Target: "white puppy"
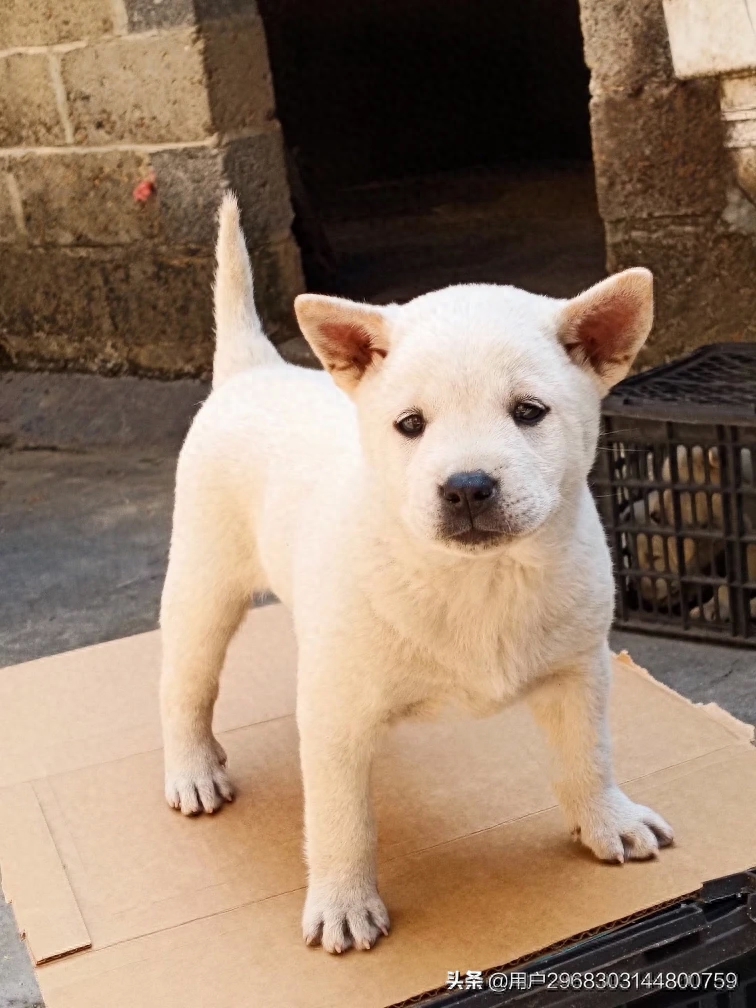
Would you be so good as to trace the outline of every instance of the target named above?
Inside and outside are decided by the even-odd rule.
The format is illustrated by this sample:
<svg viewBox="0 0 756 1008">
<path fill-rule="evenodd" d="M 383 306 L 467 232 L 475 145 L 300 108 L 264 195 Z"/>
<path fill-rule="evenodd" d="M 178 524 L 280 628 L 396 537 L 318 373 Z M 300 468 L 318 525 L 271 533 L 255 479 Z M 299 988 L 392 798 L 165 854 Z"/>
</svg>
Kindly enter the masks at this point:
<svg viewBox="0 0 756 1008">
<path fill-rule="evenodd" d="M 571 301 L 559 301 L 502 286 L 466 285 L 439 290 L 400 306 L 375 307 L 319 295 L 301 295 L 295 305 L 301 329 L 326 369 L 324 374 L 285 364 L 264 336 L 254 308 L 252 276 L 232 196 L 221 205 L 215 302 L 217 337 L 212 393 L 194 421 L 178 463 L 173 535 L 161 614 L 164 654 L 162 693 L 167 801 L 186 814 L 212 810 L 233 797 L 222 750 L 210 727 L 225 650 L 254 593 L 272 590 L 293 612 L 299 650 L 298 720 L 304 787 L 309 888 L 303 918 L 304 938 L 332 952 L 371 947 L 390 920 L 376 888 L 375 837 L 369 797 L 370 764 L 382 729 L 399 718 L 430 714 L 454 702 L 477 716 L 493 713 L 525 697 L 555 750 L 555 789 L 572 831 L 601 859 L 648 858 L 673 837 L 662 817 L 627 798 L 614 782 L 607 718 L 613 585 L 608 549 L 586 481 L 596 448 L 601 394 L 626 374 L 652 323 L 652 276 L 642 268 L 612 276 Z"/>
</svg>

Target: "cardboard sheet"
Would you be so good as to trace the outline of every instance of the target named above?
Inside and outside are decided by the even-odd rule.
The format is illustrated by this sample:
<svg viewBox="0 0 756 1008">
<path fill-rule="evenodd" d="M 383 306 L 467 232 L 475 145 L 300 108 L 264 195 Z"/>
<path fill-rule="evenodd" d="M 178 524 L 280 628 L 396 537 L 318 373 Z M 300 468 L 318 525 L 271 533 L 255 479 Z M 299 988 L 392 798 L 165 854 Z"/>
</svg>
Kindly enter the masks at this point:
<svg viewBox="0 0 756 1008">
<path fill-rule="evenodd" d="M 678 843 L 655 862 L 602 866 L 570 840 L 548 784 L 546 750 L 525 708 L 517 706 L 489 720 L 402 724 L 389 736 L 377 759 L 374 789 L 379 828 L 380 887 L 392 917 L 392 935 L 370 952 L 333 957 L 302 945 L 299 923 L 305 878 L 301 855 L 302 801 L 294 718 L 295 647 L 288 617 L 279 605 L 252 611 L 230 649 L 215 720 L 240 796 L 216 816 L 186 819 L 164 805 L 157 697 L 159 634 L 146 634 L 8 668 L 0 673 L 0 865 L 4 886 L 30 948 L 47 1008 L 274 1008 L 382 1008 L 443 985 L 448 971 L 500 966 L 690 892 L 709 879 L 756 865 L 756 802 L 756 753 L 745 725 L 680 698 L 622 656 L 616 660 L 612 710 L 618 776 L 633 797 L 657 808 L 676 828 Z"/>
</svg>

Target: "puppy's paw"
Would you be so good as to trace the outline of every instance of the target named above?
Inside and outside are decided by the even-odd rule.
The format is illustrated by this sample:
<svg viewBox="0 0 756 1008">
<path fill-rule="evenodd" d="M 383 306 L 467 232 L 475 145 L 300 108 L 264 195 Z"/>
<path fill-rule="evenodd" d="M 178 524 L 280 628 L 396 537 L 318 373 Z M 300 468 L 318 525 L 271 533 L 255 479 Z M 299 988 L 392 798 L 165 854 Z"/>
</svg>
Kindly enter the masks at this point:
<svg viewBox="0 0 756 1008">
<path fill-rule="evenodd" d="M 608 790 L 587 808 L 573 832 L 600 860 L 621 863 L 632 859 L 641 860 L 655 857 L 660 848 L 672 844 L 674 837 L 672 829 L 661 816 L 649 808 L 633 802 L 617 787 Z"/>
<path fill-rule="evenodd" d="M 230 802 L 234 797 L 234 790 L 225 768 L 226 753 L 214 737 L 207 742 L 199 743 L 181 758 L 166 757 L 165 794 L 168 804 L 186 815 L 194 815 L 201 812 L 214 813 L 225 801 Z"/>
<path fill-rule="evenodd" d="M 342 889 L 321 884 L 309 888 L 305 904 L 302 923 L 305 942 L 309 945 L 320 945 L 329 953 L 340 953 L 351 947 L 367 950 L 373 946 L 381 934 L 388 935 L 390 925 L 388 913 L 375 888 Z"/>
<path fill-rule="evenodd" d="M 703 620 L 707 622 L 712 622 L 720 620 L 728 621 L 731 618 L 729 600 L 729 594 L 727 589 L 719 589 L 718 599 L 711 598 L 701 606 L 697 606 L 691 609 L 689 615 L 692 620 Z"/>
</svg>

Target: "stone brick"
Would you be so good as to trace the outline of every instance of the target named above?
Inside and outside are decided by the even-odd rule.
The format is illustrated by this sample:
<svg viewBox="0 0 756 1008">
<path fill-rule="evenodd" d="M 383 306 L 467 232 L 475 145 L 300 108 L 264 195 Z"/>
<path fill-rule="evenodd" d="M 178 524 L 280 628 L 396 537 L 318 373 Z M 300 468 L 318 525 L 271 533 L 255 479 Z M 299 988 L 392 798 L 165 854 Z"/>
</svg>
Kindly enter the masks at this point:
<svg viewBox="0 0 756 1008">
<path fill-rule="evenodd" d="M 112 6 L 110 0 L 2 0 L 2 12 L 0 16 L 0 50 L 24 46 L 37 46 L 94 39 L 113 31 Z"/>
<path fill-rule="evenodd" d="M 254 0 L 124 0 L 129 32 L 144 32 L 149 30 L 170 28 L 240 16 L 245 17 L 254 17 L 257 13 L 257 6 Z"/>
<path fill-rule="evenodd" d="M 118 362 L 112 344 L 112 328 L 99 265 L 88 257 L 74 256 L 63 250 L 6 247 L 3 251 L 3 265 L 0 271 L 0 360 L 15 367 L 60 369 L 67 368 L 108 371 Z"/>
<path fill-rule="evenodd" d="M 288 237 L 280 241 L 249 250 L 255 277 L 255 301 L 267 335 L 277 345 L 301 335 L 293 311 L 293 301 L 296 295 L 305 291 L 299 249 L 293 238 Z"/>
<path fill-rule="evenodd" d="M 0 361 L 4 367 L 32 369 L 66 369 L 107 374 L 129 373 L 166 378 L 185 377 L 208 378 L 211 374 L 213 347 L 212 308 L 213 259 L 211 255 L 183 255 L 145 248 L 54 249 L 8 247 L 3 253 L 3 269 L 0 273 Z M 294 295 L 302 289 L 298 250 L 292 239 L 251 251 L 256 277 L 256 299 L 268 334 L 278 343 L 298 334 L 291 310 Z"/>
<path fill-rule="evenodd" d="M 18 240 L 19 236 L 16 220 L 10 193 L 9 178 L 10 173 L 7 166 L 0 164 L 0 244 L 12 243 Z"/>
<path fill-rule="evenodd" d="M 167 243 L 178 245 L 194 245 L 213 248 L 216 234 L 216 214 L 224 187 L 222 153 L 216 148 L 186 148 L 153 153 L 151 157 L 157 180 L 157 188 L 164 238 Z"/>
<path fill-rule="evenodd" d="M 639 358 L 639 364 L 644 367 L 660 363 L 687 352 L 704 343 L 738 341 L 756 341 L 756 245 L 751 236 L 725 228 L 717 218 L 708 218 L 692 224 L 676 224 L 667 222 L 665 227 L 646 231 L 647 221 L 629 222 L 608 228 L 609 266 L 612 271 L 643 264 L 653 271 L 655 278 L 656 318 L 654 331 Z"/>
<path fill-rule="evenodd" d="M 76 143 L 103 144 L 126 141 L 143 143 L 186 142 L 203 139 L 212 133 L 200 43 L 192 28 L 153 36 L 146 35 L 121 38 L 69 52 L 61 57 L 62 74 L 68 97 Z"/>
<path fill-rule="evenodd" d="M 668 38 L 661 0 L 580 0 L 581 18 L 586 62 L 591 71 L 591 91 L 596 96 L 621 90 L 637 95 L 650 85 L 671 82 L 674 78 Z"/>
<path fill-rule="evenodd" d="M 195 11 L 198 22 L 203 22 L 216 19 L 220 20 L 236 16 L 253 17 L 258 13 L 257 3 L 253 0 L 194 0 Z"/>
<path fill-rule="evenodd" d="M 29 239 L 32 243 L 46 245 L 120 245 L 157 238 L 159 226 L 158 200 L 154 198 L 141 205 L 133 199 L 134 186 L 152 170 L 148 157 L 139 153 L 113 151 L 42 155 L 31 154 L 15 161 L 13 170 L 19 187 Z"/>
<path fill-rule="evenodd" d="M 125 0 L 128 26 L 130 32 L 143 32 L 151 30 L 188 25 L 194 22 L 194 6 L 192 0 Z"/>
<path fill-rule="evenodd" d="M 282 136 L 279 127 L 229 143 L 225 150 L 224 159 L 225 174 L 231 188 L 237 192 L 241 202 L 243 227 L 250 246 L 256 246 L 288 231 L 293 217 L 286 175 Z"/>
<path fill-rule="evenodd" d="M 718 103 L 717 84 L 713 81 L 692 81 L 645 92 L 637 97 L 618 95 L 592 99 L 591 118 L 599 207 L 605 221 L 643 217 L 693 215 L 721 212 L 725 202 L 725 194 L 730 168 L 723 146 L 723 132 Z"/>
<path fill-rule="evenodd" d="M 233 132 L 263 126 L 274 118 L 274 95 L 265 34 L 262 21 L 259 17 L 208 22 L 203 28 L 204 56 L 211 113 L 216 130 L 220 132 Z"/>
<path fill-rule="evenodd" d="M 210 256 L 190 256 L 143 252 L 137 255 L 133 252 L 109 264 L 103 272 L 108 307 L 114 330 L 112 344 L 122 363 L 122 369 L 131 373 L 163 377 L 191 377 L 208 378 L 211 372 L 213 351 L 212 288 L 214 261 Z"/>
<path fill-rule="evenodd" d="M 290 363 L 300 366 L 321 369 L 320 363 L 304 337 L 298 336 L 287 340 L 278 346 L 278 350 L 282 357 Z"/>
<path fill-rule="evenodd" d="M 168 378 L 183 376 L 207 377 L 210 372 L 213 347 L 211 305 L 212 258 L 186 257 L 122 249 L 81 250 L 7 248 L 3 253 L 3 269 L 0 273 L 0 359 L 5 367 L 32 369 L 64 369 L 112 374 L 131 373 Z"/>
<path fill-rule="evenodd" d="M 66 142 L 53 88 L 48 57 L 43 54 L 13 54 L 0 59 L 0 147 L 56 145 Z"/>
<path fill-rule="evenodd" d="M 674 78 L 661 0 L 580 0 L 586 59 L 592 71 L 591 125 L 600 211 L 606 223 L 608 267 L 613 271 L 633 265 L 648 265 L 656 276 L 656 323 L 654 333 L 638 359 L 642 366 L 659 363 L 707 342 L 756 339 L 756 210 L 735 185 L 732 165 L 723 146 L 724 133 L 720 113 L 718 87 L 716 80 L 678 81 Z"/>
</svg>

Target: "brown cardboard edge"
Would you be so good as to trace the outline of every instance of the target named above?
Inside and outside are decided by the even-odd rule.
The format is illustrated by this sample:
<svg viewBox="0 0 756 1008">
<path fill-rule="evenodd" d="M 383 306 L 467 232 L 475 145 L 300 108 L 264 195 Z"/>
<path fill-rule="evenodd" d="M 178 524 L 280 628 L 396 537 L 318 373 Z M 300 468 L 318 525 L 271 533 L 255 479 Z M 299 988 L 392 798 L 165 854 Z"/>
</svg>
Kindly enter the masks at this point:
<svg viewBox="0 0 756 1008">
<path fill-rule="evenodd" d="M 484 978 L 498 972 L 509 971 L 597 936 L 616 931 L 627 925 L 679 904 L 684 901 L 695 897 L 699 890 L 694 890 L 680 896 L 670 899 L 615 920 L 578 933 L 570 937 L 553 943 L 539 950 L 487 969 L 481 971 Z M 429 990 L 388 1006 L 385 1008 L 406 1008 L 450 994 L 447 985 Z"/>
<path fill-rule="evenodd" d="M 0 866 L 2 870 L 2 888 L 7 902 L 11 905 L 21 937 L 25 939 L 33 960 L 36 966 L 91 947 L 91 939 L 33 786 L 26 784 L 2 790 L 0 803 Z"/>
<path fill-rule="evenodd" d="M 683 703 L 704 712 L 707 716 L 716 721 L 733 734 L 738 740 L 754 744 L 755 729 L 753 725 L 741 721 L 714 702 L 702 703 L 694 703 L 655 677 L 646 669 L 636 663 L 626 649 L 613 655 L 615 661 L 629 668 L 649 681 L 659 689 L 673 696 Z"/>
<path fill-rule="evenodd" d="M 703 710 L 712 718 L 735 733 L 745 742 L 754 744 L 754 726 L 741 721 L 714 702 L 700 703 L 695 705 Z"/>
</svg>

